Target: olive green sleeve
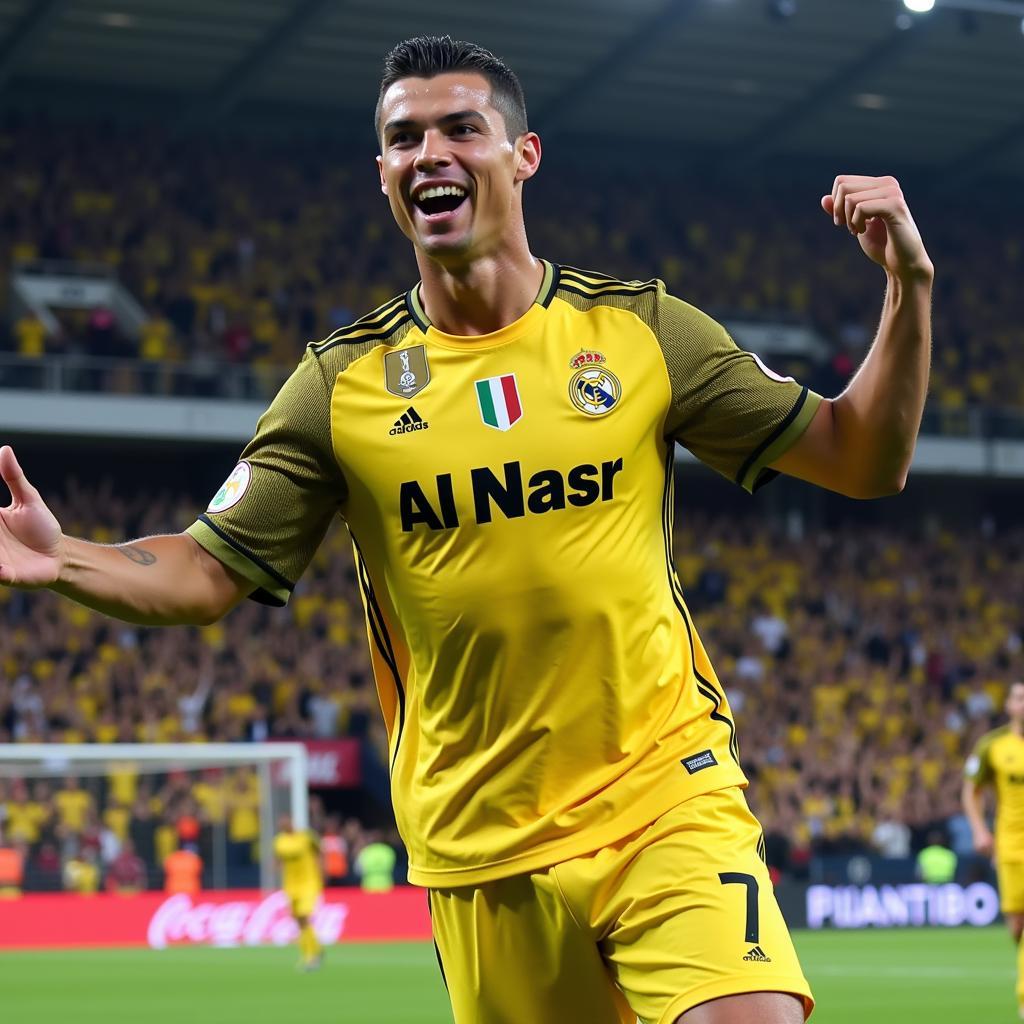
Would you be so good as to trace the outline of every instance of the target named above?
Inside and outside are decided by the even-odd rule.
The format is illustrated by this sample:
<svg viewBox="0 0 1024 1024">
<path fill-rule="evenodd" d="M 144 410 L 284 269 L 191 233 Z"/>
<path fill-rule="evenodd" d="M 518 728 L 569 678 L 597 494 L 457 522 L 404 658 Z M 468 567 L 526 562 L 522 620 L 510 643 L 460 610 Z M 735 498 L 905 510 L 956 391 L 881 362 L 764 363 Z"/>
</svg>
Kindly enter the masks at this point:
<svg viewBox="0 0 1024 1024">
<path fill-rule="evenodd" d="M 255 435 L 243 451 L 240 462 L 205 511 L 187 531 L 201 546 L 256 585 L 254 599 L 277 606 L 286 603 L 294 586 L 314 554 L 345 496 L 345 483 L 331 443 L 331 388 L 316 354 L 309 350 L 259 421 Z"/>
<path fill-rule="evenodd" d="M 671 401 L 664 432 L 688 448 L 697 458 L 751 492 L 777 474 L 767 468 L 793 445 L 808 427 L 822 399 L 792 379 L 774 374 L 756 356 L 740 349 L 722 325 L 696 308 L 666 293 L 660 281 L 650 324 L 661 347 L 671 386 Z"/>
<path fill-rule="evenodd" d="M 994 736 L 991 732 L 980 737 L 965 764 L 964 775 L 967 780 L 979 785 L 986 785 L 991 783 L 995 777 L 990 756 L 991 747 Z"/>
</svg>

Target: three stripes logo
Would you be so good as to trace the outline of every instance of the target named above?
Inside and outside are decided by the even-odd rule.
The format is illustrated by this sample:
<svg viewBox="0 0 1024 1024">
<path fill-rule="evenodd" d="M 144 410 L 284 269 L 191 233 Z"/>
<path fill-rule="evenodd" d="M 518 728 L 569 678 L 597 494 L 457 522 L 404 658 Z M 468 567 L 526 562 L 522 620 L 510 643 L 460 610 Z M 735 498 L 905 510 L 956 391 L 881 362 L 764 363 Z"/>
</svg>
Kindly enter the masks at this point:
<svg viewBox="0 0 1024 1024">
<path fill-rule="evenodd" d="M 389 434 L 393 436 L 407 434 L 416 431 L 424 430 L 429 428 L 429 422 L 422 419 L 422 418 L 411 405 L 394 424 L 394 426 L 390 429 Z"/>
<path fill-rule="evenodd" d="M 760 945 L 756 945 L 743 957 L 743 961 L 771 962 L 771 958 L 766 955 Z"/>
</svg>

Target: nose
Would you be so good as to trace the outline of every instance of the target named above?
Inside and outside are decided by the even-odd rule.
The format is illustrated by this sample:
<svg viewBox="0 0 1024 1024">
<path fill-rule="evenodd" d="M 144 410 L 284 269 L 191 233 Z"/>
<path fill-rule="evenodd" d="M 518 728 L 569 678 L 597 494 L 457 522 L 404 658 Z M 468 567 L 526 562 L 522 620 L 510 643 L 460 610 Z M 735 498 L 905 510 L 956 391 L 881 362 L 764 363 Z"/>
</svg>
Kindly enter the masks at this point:
<svg viewBox="0 0 1024 1024">
<path fill-rule="evenodd" d="M 451 162 L 447 147 L 447 138 L 443 132 L 431 129 L 424 133 L 421 145 L 417 153 L 415 162 L 416 170 L 426 172 L 444 166 L 448 166 Z"/>
</svg>

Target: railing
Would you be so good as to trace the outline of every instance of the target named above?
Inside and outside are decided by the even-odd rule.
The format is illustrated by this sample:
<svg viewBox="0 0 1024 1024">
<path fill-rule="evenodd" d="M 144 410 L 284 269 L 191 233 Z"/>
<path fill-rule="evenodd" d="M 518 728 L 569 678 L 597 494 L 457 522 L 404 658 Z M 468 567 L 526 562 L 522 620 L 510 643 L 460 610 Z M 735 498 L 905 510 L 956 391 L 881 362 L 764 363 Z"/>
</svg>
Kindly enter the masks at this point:
<svg viewBox="0 0 1024 1024">
<path fill-rule="evenodd" d="M 270 401 L 292 369 L 280 366 L 257 367 L 213 360 L 194 359 L 183 363 L 161 362 L 68 355 L 27 358 L 0 352 L 0 388 L 52 392 L 204 398 L 234 401 Z M 925 411 L 922 434 L 969 439 L 995 438 L 1024 441 L 1024 408 L 992 408 L 979 406 L 951 409 L 930 402 Z"/>
<path fill-rule="evenodd" d="M 257 367 L 212 360 L 193 360 L 183 363 L 161 362 L 68 355 L 29 358 L 0 353 L 0 389 L 16 389 L 33 391 L 117 394 L 187 398 L 204 398 L 239 401 L 269 401 L 289 374 L 289 368 L 277 366 Z"/>
</svg>

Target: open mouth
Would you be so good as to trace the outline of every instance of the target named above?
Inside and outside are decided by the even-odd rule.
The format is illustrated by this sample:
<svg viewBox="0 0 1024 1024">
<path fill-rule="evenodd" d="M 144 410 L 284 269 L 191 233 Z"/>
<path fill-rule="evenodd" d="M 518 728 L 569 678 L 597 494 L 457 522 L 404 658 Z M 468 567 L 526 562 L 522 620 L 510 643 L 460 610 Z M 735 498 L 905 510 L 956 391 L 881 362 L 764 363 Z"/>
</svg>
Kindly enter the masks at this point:
<svg viewBox="0 0 1024 1024">
<path fill-rule="evenodd" d="M 465 203 L 469 194 L 463 189 L 456 186 L 443 186 L 423 190 L 414 200 L 414 206 L 428 219 L 440 218 L 455 211 Z"/>
</svg>

